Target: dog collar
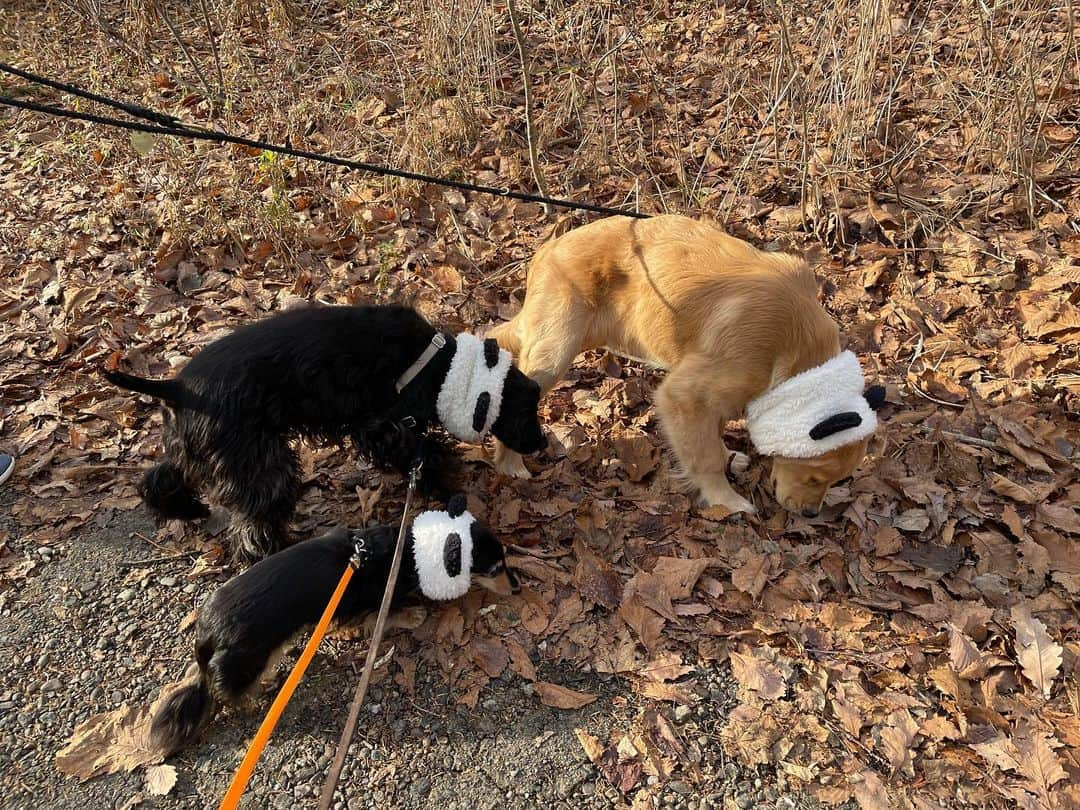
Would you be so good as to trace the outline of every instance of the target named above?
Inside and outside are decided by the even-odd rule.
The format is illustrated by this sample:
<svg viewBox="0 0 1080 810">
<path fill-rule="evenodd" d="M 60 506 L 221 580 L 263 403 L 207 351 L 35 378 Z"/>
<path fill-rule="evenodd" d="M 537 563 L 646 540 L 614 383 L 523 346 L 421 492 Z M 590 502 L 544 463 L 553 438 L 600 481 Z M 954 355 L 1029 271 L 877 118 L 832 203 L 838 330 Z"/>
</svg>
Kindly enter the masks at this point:
<svg viewBox="0 0 1080 810">
<path fill-rule="evenodd" d="M 760 453 L 767 455 L 800 458 L 816 457 L 837 448 L 865 438 L 875 431 L 877 424 L 875 413 L 865 395 L 863 373 L 857 358 L 851 351 L 846 351 L 826 362 L 792 377 L 763 393 L 751 401 L 746 407 L 747 424 L 751 441 Z"/>
<path fill-rule="evenodd" d="M 503 387 L 511 366 L 511 355 L 500 348 L 494 339 L 483 340 L 471 334 L 455 335 L 455 351 L 448 371 L 439 392 L 436 407 L 440 422 L 451 434 L 462 441 L 477 442 L 487 433 L 498 418 L 501 406 Z"/>
<path fill-rule="evenodd" d="M 445 511 L 428 511 L 421 514 L 414 520 L 412 527 L 414 560 L 421 591 L 428 599 L 445 600 L 458 598 L 468 592 L 471 582 L 472 554 L 473 546 L 471 526 L 476 521 L 472 514 L 466 510 L 456 514 Z"/>
<path fill-rule="evenodd" d="M 428 345 L 418 358 L 398 379 L 395 384 L 396 389 L 399 394 L 426 366 L 431 360 L 446 344 L 446 338 L 442 333 L 436 332 Z"/>
</svg>

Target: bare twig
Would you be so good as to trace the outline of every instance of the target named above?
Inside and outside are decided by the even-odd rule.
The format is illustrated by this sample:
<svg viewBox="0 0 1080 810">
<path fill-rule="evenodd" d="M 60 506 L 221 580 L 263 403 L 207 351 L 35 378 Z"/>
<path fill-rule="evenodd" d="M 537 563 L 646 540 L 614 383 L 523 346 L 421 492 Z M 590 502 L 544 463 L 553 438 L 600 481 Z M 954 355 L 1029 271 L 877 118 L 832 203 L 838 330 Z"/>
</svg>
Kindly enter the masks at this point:
<svg viewBox="0 0 1080 810">
<path fill-rule="evenodd" d="M 205 0 L 199 0 L 200 9 L 201 9 L 207 36 L 211 46 L 219 87 L 219 93 L 223 99 L 225 95 L 225 85 L 219 51 L 211 22 L 210 14 Z"/>
<path fill-rule="evenodd" d="M 508 11 L 516 42 L 521 65 L 524 95 L 524 110 L 530 165 L 537 187 L 543 196 L 549 196 L 546 182 L 540 169 L 538 139 L 533 118 L 531 78 L 529 67 L 529 60 L 524 37 L 520 24 L 515 0 L 508 0 Z M 544 209 L 545 213 L 551 214 L 551 207 L 545 204 Z"/>
<path fill-rule="evenodd" d="M 61 0 L 62 5 L 95 27 L 104 35 L 120 47 L 139 64 L 145 59 L 142 54 L 128 43 L 118 32 L 104 20 L 100 13 L 100 9 L 90 10 L 85 2 L 79 2 L 79 0 Z"/>
<path fill-rule="evenodd" d="M 182 558 L 195 559 L 200 556 L 198 553 L 186 551 L 173 554 L 137 560 L 123 560 L 118 562 L 119 567 L 137 567 L 146 565 L 150 565 L 177 560 Z"/>
<path fill-rule="evenodd" d="M 194 71 L 206 94 L 207 99 L 214 107 L 216 97 L 207 80 L 202 69 L 175 26 L 164 3 L 158 5 L 158 12 L 168 28 L 177 44 Z"/>
</svg>

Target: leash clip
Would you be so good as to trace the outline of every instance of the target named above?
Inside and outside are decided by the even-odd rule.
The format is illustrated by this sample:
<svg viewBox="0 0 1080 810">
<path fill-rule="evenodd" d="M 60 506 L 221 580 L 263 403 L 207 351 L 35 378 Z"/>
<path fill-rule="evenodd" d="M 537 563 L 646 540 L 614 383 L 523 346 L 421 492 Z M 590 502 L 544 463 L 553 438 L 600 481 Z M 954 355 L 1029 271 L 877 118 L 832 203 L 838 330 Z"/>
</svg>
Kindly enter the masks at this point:
<svg viewBox="0 0 1080 810">
<path fill-rule="evenodd" d="M 354 552 L 349 561 L 350 565 L 355 569 L 358 569 L 366 559 L 367 553 L 366 541 L 364 537 L 354 535 Z"/>
<path fill-rule="evenodd" d="M 408 486 L 410 491 L 415 491 L 420 478 L 424 463 L 422 458 L 419 458 L 414 464 L 409 473 L 409 482 Z"/>
</svg>

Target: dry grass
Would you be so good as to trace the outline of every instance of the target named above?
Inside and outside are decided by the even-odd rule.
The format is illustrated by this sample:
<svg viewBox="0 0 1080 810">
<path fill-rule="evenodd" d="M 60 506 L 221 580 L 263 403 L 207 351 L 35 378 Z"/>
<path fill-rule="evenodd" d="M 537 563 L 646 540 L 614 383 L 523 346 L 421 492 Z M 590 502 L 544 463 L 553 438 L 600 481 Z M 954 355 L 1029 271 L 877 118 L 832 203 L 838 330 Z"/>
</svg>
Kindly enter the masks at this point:
<svg viewBox="0 0 1080 810">
<path fill-rule="evenodd" d="M 845 0 L 800 7 L 768 0 L 757 11 L 734 10 L 722 3 L 553 1 L 521 6 L 532 75 L 539 164 L 553 194 L 625 201 L 643 210 L 699 211 L 729 222 L 745 219 L 760 202 L 797 207 L 804 228 L 835 245 L 849 242 L 852 214 L 868 194 L 897 205 L 919 226 L 904 233 L 918 239 L 979 208 L 986 218 L 1017 209 L 1035 228 L 1048 212 L 1075 218 L 1062 201 L 1078 174 L 1080 147 L 1065 136 L 1076 123 L 1080 67 L 1073 0 L 1031 0 L 991 6 L 978 2 L 916 4 Z M 66 39 L 96 42 L 91 84 L 129 98 L 137 86 L 148 100 L 163 102 L 149 77 L 165 75 L 185 92 L 215 99 L 182 108 L 187 116 L 213 115 L 221 125 L 279 139 L 312 140 L 318 147 L 423 171 L 467 177 L 487 169 L 503 185 L 534 188 L 528 169 L 520 65 L 504 6 L 492 0 L 427 0 L 412 7 L 328 0 L 304 5 L 287 0 L 201 0 L 197 3 L 66 0 L 53 6 L 61 41 L 50 47 L 42 31 L 24 30 L 15 52 L 56 75 L 88 75 L 71 52 L 46 60 Z M 188 230 L 187 240 L 199 243 L 224 229 L 288 243 L 280 196 L 295 178 L 282 176 L 278 194 L 268 188 L 257 164 L 207 167 L 206 182 L 236 187 L 219 210 L 202 217 L 166 217 L 169 230 Z M 335 196 L 333 174 L 318 167 L 303 167 L 314 193 Z M 129 57 L 117 43 L 117 35 L 141 56 Z M 348 178 L 345 190 L 368 181 Z M 166 148 L 177 159 L 190 151 Z"/>
</svg>

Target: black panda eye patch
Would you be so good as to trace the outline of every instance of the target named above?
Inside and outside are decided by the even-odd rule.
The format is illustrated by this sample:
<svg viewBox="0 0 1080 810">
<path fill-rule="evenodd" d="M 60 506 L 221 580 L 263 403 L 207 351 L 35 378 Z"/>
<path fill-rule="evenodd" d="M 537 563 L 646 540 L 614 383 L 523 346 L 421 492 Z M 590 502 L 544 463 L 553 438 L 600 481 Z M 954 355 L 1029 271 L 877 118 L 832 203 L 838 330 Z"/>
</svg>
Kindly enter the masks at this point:
<svg viewBox="0 0 1080 810">
<path fill-rule="evenodd" d="M 809 431 L 810 438 L 816 441 L 844 430 L 859 426 L 862 422 L 861 416 L 855 412 L 843 412 L 829 417 L 816 425 Z"/>
<path fill-rule="evenodd" d="M 489 392 L 485 391 L 478 396 L 473 416 L 472 425 L 474 431 L 478 433 L 484 432 L 486 422 L 491 402 L 491 396 Z"/>
<path fill-rule="evenodd" d="M 488 338 L 484 340 L 483 347 L 485 362 L 488 369 L 495 368 L 499 360 L 499 354 L 500 350 L 497 341 L 493 338 Z"/>
<path fill-rule="evenodd" d="M 462 568 L 462 541 L 460 535 L 455 532 L 449 534 L 446 539 L 444 547 L 443 559 L 444 567 L 448 576 L 454 578 L 460 575 Z"/>
</svg>

